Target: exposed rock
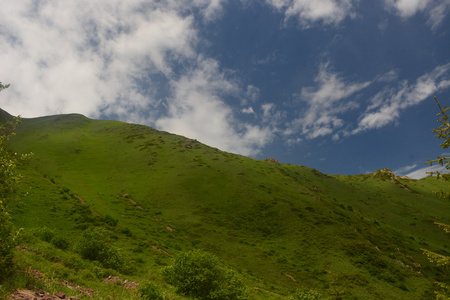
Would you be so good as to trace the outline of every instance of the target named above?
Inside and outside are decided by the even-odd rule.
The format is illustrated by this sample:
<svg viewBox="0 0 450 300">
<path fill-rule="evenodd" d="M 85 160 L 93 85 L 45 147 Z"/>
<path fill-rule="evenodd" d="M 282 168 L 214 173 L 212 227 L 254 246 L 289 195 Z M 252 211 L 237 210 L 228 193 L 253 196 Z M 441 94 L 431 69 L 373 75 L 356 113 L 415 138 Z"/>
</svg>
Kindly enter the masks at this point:
<svg viewBox="0 0 450 300">
<path fill-rule="evenodd" d="M 410 179 L 409 177 L 405 176 L 398 176 L 393 172 L 389 169 L 385 168 L 378 170 L 373 173 L 372 174 L 373 177 L 378 177 L 386 179 L 392 179 L 396 180 L 401 179 Z"/>
<path fill-rule="evenodd" d="M 179 144 L 180 146 L 185 148 L 188 149 L 195 149 L 199 143 L 197 140 L 187 139 L 180 141 Z"/>
<path fill-rule="evenodd" d="M 279 164 L 278 160 L 277 160 L 273 158 L 269 158 L 265 160 L 272 163 L 276 163 Z"/>
<path fill-rule="evenodd" d="M 398 176 L 393 172 L 389 169 L 385 168 L 378 170 L 371 174 L 368 174 L 376 178 L 378 178 L 382 180 L 388 180 L 400 186 L 405 189 L 410 190 L 410 189 L 405 183 L 401 182 L 405 180 L 410 181 L 411 179 L 406 176 Z"/>
</svg>

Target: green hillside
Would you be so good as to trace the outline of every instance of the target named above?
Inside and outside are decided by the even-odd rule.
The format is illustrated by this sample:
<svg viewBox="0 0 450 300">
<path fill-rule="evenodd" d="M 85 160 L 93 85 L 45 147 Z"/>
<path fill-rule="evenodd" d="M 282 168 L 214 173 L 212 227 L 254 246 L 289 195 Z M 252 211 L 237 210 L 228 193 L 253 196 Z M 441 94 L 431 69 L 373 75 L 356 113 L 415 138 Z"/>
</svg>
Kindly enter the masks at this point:
<svg viewBox="0 0 450 300">
<path fill-rule="evenodd" d="M 421 247 L 449 255 L 450 238 L 435 225 L 436 221 L 450 223 L 450 201 L 435 196 L 432 191 L 447 188 L 446 184 L 431 178 L 416 180 L 398 177 L 385 168 L 372 174 L 351 176 L 325 175 L 316 170 L 301 166 L 280 164 L 273 159 L 257 160 L 211 148 L 196 141 L 143 126 L 113 121 L 91 120 L 76 113 L 23 120 L 9 146 L 18 153 L 34 152 L 34 158 L 19 168 L 23 178 L 16 200 L 9 205 L 16 228 L 23 228 L 19 236 L 18 264 L 24 269 L 37 271 L 58 289 L 64 280 L 95 291 L 94 298 L 105 299 L 109 296 L 115 299 L 138 298 L 137 291 L 119 284 L 103 283 L 111 275 L 139 283 L 153 282 L 168 299 L 184 299 L 163 278 L 162 271 L 178 254 L 194 249 L 202 249 L 217 256 L 223 265 L 234 270 L 246 285 L 251 299 L 284 299 L 298 289 L 308 288 L 318 291 L 326 299 L 432 299 L 436 281 L 450 282 L 448 273 L 428 262 Z M 101 228 L 109 243 L 119 251 L 124 262 L 118 267 L 84 259 L 76 251 L 83 234 L 93 228 Z M 85 293 L 66 287 L 67 291 L 81 298 L 89 296 Z"/>
</svg>

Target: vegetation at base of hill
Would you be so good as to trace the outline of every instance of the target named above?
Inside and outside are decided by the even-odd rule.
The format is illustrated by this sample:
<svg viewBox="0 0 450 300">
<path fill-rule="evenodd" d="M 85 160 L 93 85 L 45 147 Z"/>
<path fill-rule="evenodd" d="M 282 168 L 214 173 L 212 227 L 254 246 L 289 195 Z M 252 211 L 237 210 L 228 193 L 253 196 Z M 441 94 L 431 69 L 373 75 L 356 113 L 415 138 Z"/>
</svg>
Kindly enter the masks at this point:
<svg viewBox="0 0 450 300">
<path fill-rule="evenodd" d="M 425 248 L 448 256 L 450 244 L 444 233 L 436 230 L 434 222 L 450 223 L 448 200 L 436 196 L 432 191 L 446 188 L 446 183 L 429 178 L 414 180 L 398 177 L 388 170 L 371 174 L 351 176 L 327 175 L 306 167 L 278 163 L 274 160 L 256 160 L 220 151 L 195 141 L 142 126 L 112 121 L 92 120 L 76 114 L 24 119 L 8 145 L 17 153 L 34 153 L 34 159 L 17 166 L 23 178 L 15 195 L 19 198 L 9 205 L 11 219 L 16 229 L 23 228 L 17 239 L 18 249 L 15 254 L 18 272 L 0 287 L 0 298 L 16 288 L 37 287 L 52 292 L 60 290 L 79 298 L 146 299 L 192 299 L 178 285 L 173 272 L 179 259 L 190 253 L 201 253 L 218 259 L 217 269 L 241 282 L 249 299 L 336 299 L 429 299 L 434 296 L 434 281 L 450 282 L 448 274 L 442 269 L 429 262 L 420 249 Z M 217 290 L 225 290 L 227 279 L 213 284 Z M 111 262 L 105 249 L 110 249 L 116 258 Z M 128 289 L 128 282 L 139 283 L 138 287 Z"/>
</svg>

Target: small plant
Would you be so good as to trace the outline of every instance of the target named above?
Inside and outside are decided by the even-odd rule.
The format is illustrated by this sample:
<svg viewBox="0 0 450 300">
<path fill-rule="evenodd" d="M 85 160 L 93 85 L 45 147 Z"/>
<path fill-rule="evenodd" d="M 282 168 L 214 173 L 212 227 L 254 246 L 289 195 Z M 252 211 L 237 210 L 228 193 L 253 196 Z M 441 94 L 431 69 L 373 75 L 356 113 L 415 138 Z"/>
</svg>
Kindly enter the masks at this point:
<svg viewBox="0 0 450 300">
<path fill-rule="evenodd" d="M 192 250 L 194 251 L 185 252 L 179 255 L 172 266 L 165 268 L 163 274 L 168 282 L 177 287 L 177 292 L 186 295 L 192 296 L 201 299 L 237 299 L 247 299 L 247 295 L 245 287 L 232 270 L 220 266 L 218 258 L 216 256 L 200 250 Z"/>
<path fill-rule="evenodd" d="M 113 227 L 114 227 L 118 224 L 118 220 L 109 215 L 105 215 L 103 219 L 105 223 Z"/>
<path fill-rule="evenodd" d="M 33 235 L 37 237 L 43 241 L 50 243 L 52 239 L 53 239 L 55 235 L 55 231 L 54 230 L 47 227 L 41 227 L 33 230 Z"/>
<path fill-rule="evenodd" d="M 150 282 L 143 285 L 139 288 L 138 293 L 140 297 L 140 299 L 157 300 L 163 300 L 164 298 L 161 293 L 158 287 L 154 284 Z"/>
<path fill-rule="evenodd" d="M 57 248 L 62 249 L 60 250 L 65 250 L 69 249 L 70 245 L 70 243 L 68 239 L 64 237 L 60 236 L 56 236 L 51 240 L 51 244 L 52 244 Z"/>
</svg>

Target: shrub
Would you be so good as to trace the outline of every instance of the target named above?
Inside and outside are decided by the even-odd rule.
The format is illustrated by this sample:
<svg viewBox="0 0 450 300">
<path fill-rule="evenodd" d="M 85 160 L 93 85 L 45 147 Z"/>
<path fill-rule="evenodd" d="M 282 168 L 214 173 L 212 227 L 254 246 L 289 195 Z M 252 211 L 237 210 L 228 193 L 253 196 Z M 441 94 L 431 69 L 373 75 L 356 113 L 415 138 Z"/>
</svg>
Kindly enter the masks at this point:
<svg viewBox="0 0 450 300">
<path fill-rule="evenodd" d="M 113 227 L 117 226 L 118 222 L 118 220 L 109 215 L 105 215 L 103 219 L 105 223 Z"/>
<path fill-rule="evenodd" d="M 157 300 L 163 300 L 164 298 L 161 293 L 158 287 L 152 283 L 151 284 L 150 282 L 143 285 L 139 288 L 138 293 L 140 297 L 140 299 Z"/>
<path fill-rule="evenodd" d="M 51 241 L 51 242 L 55 247 L 60 249 L 62 250 L 66 250 L 70 247 L 70 243 L 68 239 L 64 237 L 60 236 L 55 236 Z"/>
<path fill-rule="evenodd" d="M 113 269 L 126 274 L 132 272 L 132 269 L 128 262 L 119 250 L 108 243 L 106 231 L 99 228 L 95 228 L 86 230 L 76 246 L 75 251 L 79 253 L 84 259 L 99 261 L 104 267 Z"/>
<path fill-rule="evenodd" d="M 200 250 L 192 250 L 194 251 L 185 252 L 179 255 L 175 260 L 173 265 L 165 268 L 163 274 L 168 282 L 178 288 L 176 292 L 202 299 L 247 299 L 247 295 L 245 287 L 237 277 L 233 271 L 220 266 L 216 256 Z"/>
<path fill-rule="evenodd" d="M 54 238 L 55 234 L 54 230 L 46 227 L 42 227 L 33 230 L 33 235 L 37 237 L 43 241 L 50 243 L 53 238 Z"/>
</svg>

